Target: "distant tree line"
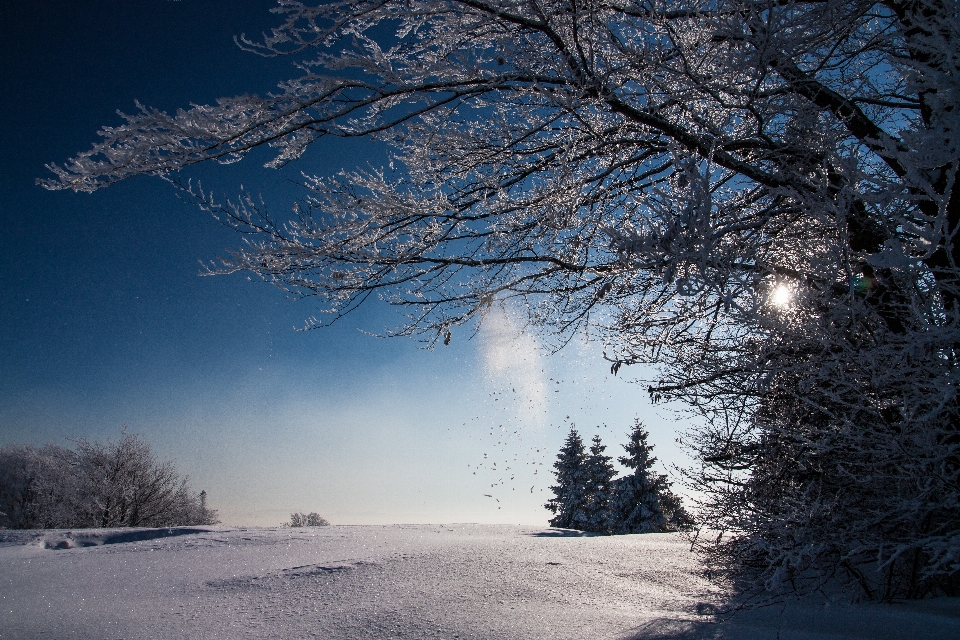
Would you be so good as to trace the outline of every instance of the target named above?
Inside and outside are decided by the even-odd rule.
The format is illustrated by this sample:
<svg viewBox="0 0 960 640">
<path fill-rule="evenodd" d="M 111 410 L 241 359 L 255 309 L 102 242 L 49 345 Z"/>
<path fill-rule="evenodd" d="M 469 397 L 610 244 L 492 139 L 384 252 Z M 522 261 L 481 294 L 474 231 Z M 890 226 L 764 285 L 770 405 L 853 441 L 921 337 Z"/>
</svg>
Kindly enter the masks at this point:
<svg viewBox="0 0 960 640">
<path fill-rule="evenodd" d="M 208 508 L 206 492 L 193 493 L 185 476 L 181 477 L 172 461 L 157 461 L 148 443 L 138 435 L 124 432 L 117 441 L 91 443 L 81 438 L 72 441 L 76 447 L 69 448 L 51 444 L 41 447 L 28 445 L 0 447 L 0 528 L 21 529 L 118 527 L 157 527 L 218 524 L 217 511 Z"/>
<path fill-rule="evenodd" d="M 576 428 L 571 429 L 554 465 L 557 484 L 551 488 L 555 496 L 544 506 L 555 515 L 549 522 L 551 526 L 605 534 L 653 533 L 685 530 L 693 527 L 693 521 L 682 505 L 681 499 L 671 491 L 671 485 L 666 476 L 651 469 L 657 459 L 651 455 L 653 447 L 647 443 L 648 433 L 637 419 L 624 447 L 626 454 L 617 460 L 631 472 L 618 478 L 610 456 L 604 455 L 605 448 L 599 436 L 594 436 L 588 452 Z"/>
</svg>

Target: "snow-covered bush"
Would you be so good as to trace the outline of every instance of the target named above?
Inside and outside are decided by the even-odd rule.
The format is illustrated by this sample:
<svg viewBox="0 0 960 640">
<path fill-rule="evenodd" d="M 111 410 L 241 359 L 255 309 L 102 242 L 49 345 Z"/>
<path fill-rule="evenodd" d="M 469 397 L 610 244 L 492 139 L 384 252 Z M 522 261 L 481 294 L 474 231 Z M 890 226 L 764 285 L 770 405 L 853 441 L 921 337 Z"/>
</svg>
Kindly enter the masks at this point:
<svg viewBox="0 0 960 640">
<path fill-rule="evenodd" d="M 189 489 L 188 478 L 179 476 L 172 462 L 158 462 L 147 443 L 140 436 L 123 432 L 118 441 L 102 443 L 77 439 L 75 450 L 50 444 L 38 449 L 30 445 L 0 447 L 0 528 L 159 527 L 218 523 L 217 512 L 207 507 L 205 490 L 196 495 Z"/>
<path fill-rule="evenodd" d="M 282 526 L 293 527 L 308 527 L 329 526 L 330 523 L 316 512 L 305 514 L 297 512 L 292 514 L 291 515 L 289 523 L 286 523 Z"/>
</svg>

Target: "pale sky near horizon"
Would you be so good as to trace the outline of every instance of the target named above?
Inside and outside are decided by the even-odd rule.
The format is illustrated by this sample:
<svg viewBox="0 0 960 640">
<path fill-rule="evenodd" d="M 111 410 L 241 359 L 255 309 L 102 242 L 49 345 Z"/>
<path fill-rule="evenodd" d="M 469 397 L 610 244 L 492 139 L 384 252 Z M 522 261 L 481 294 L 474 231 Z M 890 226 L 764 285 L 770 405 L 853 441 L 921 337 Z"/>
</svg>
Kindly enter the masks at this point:
<svg viewBox="0 0 960 640">
<path fill-rule="evenodd" d="M 182 201 L 160 180 L 140 177 L 90 195 L 45 191 L 34 184 L 48 162 L 60 162 L 92 145 L 99 127 L 118 123 L 117 110 L 134 111 L 133 100 L 167 110 L 247 92 L 262 93 L 295 72 L 292 59 L 268 60 L 237 50 L 232 35 L 260 33 L 276 23 L 271 0 L 37 0 L 0 5 L 0 110 L 0 221 L 0 445 L 116 437 L 122 425 L 147 437 L 161 457 L 174 460 L 196 490 L 206 489 L 225 524 L 276 525 L 295 511 L 316 511 L 338 524 L 444 522 L 546 524 L 551 465 L 571 423 L 588 439 L 599 432 L 611 455 L 617 456 L 635 416 L 646 421 L 660 461 L 682 465 L 685 459 L 674 441 L 684 426 L 668 407 L 651 407 L 643 386 L 628 381 L 643 372 L 628 368 L 612 378 L 599 345 L 575 342 L 551 356 L 505 312 L 494 309 L 476 336 L 455 331 L 451 345 L 427 352 L 411 339 L 370 337 L 400 321 L 396 311 L 374 302 L 333 327 L 305 332 L 293 330 L 315 311 L 309 300 L 290 301 L 276 288 L 238 276 L 198 277 L 199 264 L 238 244 L 237 235 Z M 255 156 L 237 165 L 201 167 L 187 174 L 227 197 L 243 186 L 280 210 L 296 198 L 298 172 L 327 173 L 359 163 L 383 164 L 382 152 L 370 144 L 335 141 L 317 146 L 283 172 L 262 169 Z"/>
</svg>

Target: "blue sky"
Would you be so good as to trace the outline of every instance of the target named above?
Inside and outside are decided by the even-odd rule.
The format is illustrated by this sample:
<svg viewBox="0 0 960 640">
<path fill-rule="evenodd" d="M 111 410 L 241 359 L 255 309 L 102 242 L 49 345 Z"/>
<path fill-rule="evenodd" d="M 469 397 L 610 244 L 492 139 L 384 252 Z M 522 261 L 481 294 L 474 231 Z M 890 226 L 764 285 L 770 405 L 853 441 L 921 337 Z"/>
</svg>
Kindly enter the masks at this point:
<svg viewBox="0 0 960 640">
<path fill-rule="evenodd" d="M 414 340 L 370 337 L 400 321 L 395 310 L 374 302 L 334 327 L 306 332 L 294 331 L 314 310 L 309 301 L 291 302 L 278 289 L 242 276 L 199 277 L 199 265 L 238 243 L 237 235 L 179 199 L 160 179 L 134 179 L 91 195 L 44 191 L 34 184 L 48 162 L 60 162 L 94 142 L 98 127 L 119 123 L 116 110 L 133 111 L 133 100 L 167 110 L 248 92 L 262 93 L 295 71 L 292 59 L 264 59 L 238 50 L 231 36 L 260 33 L 275 23 L 270 0 L 36 0 L 0 4 L 0 151 L 0 271 L 0 444 L 64 442 L 66 437 L 115 438 L 122 425 L 147 437 L 162 457 L 175 460 L 197 490 L 204 488 L 226 524 L 279 524 L 294 510 L 319 512 L 335 523 L 449 522 L 545 523 L 551 464 L 571 422 L 588 438 L 598 432 L 616 456 L 635 415 L 647 422 L 658 457 L 669 464 L 684 462 L 674 440 L 683 425 L 668 407 L 651 407 L 641 386 L 609 372 L 598 345 L 574 344 L 551 356 L 538 347 L 535 337 L 521 335 L 508 314 L 494 314 L 475 337 L 456 332 L 450 346 L 424 352 Z M 311 148 L 301 161 L 282 171 L 264 170 L 255 156 L 237 165 L 200 167 L 187 174 L 227 197 L 246 187 L 280 211 L 291 204 L 299 171 L 323 174 L 358 163 L 383 164 L 383 151 L 368 143 L 335 141 Z"/>
</svg>

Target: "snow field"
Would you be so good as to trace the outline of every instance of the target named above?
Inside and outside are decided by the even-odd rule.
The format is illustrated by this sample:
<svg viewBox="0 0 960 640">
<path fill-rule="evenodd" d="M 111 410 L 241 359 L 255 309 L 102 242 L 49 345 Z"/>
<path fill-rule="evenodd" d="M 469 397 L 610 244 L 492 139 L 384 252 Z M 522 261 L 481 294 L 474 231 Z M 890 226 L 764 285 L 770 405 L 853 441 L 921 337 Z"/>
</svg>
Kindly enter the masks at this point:
<svg viewBox="0 0 960 640">
<path fill-rule="evenodd" d="M 594 537 L 561 530 L 519 526 L 455 525 L 338 526 L 296 529 L 192 528 L 188 530 L 101 530 L 70 532 L 0 532 L 0 638 L 262 638 L 519 640 L 524 639 L 733 639 L 960 638 L 960 598 L 902 605 L 821 608 L 812 605 L 744 612 L 719 625 L 705 613 L 723 605 L 723 595 L 698 575 L 696 560 L 681 537 L 671 534 Z"/>
</svg>

